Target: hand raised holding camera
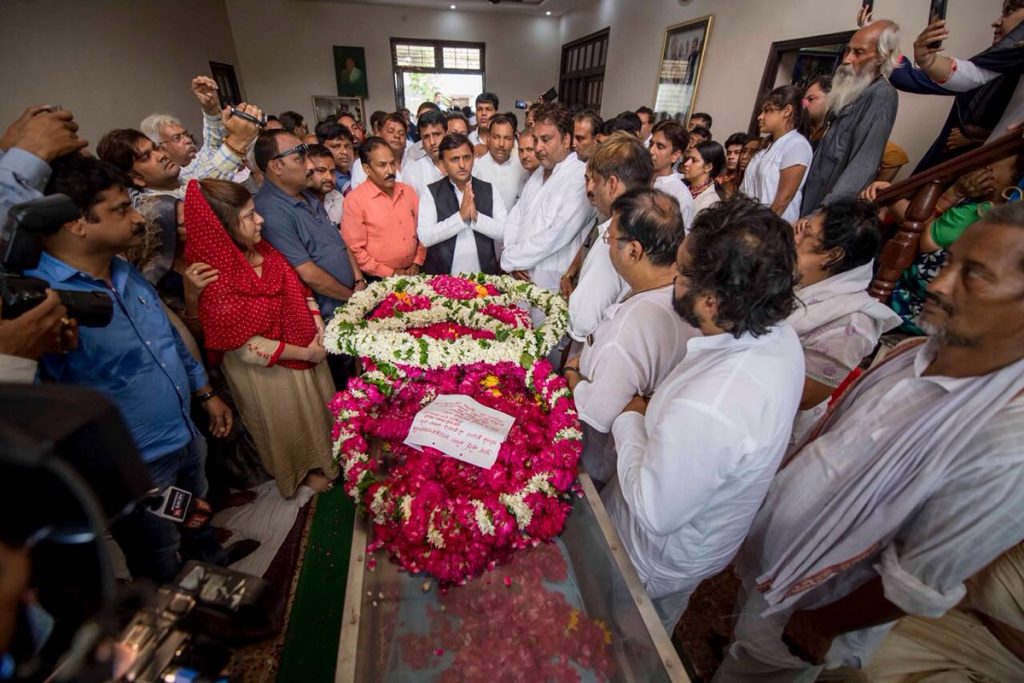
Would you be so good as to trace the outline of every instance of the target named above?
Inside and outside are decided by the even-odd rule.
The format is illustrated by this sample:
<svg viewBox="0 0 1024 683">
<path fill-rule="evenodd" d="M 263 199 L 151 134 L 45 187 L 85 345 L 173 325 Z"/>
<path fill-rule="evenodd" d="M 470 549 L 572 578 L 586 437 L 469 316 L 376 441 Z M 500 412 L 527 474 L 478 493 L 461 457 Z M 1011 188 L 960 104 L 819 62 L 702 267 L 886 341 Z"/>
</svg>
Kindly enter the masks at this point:
<svg viewBox="0 0 1024 683">
<path fill-rule="evenodd" d="M 259 124 L 247 118 L 232 115 L 230 108 L 226 108 L 221 114 L 223 124 L 228 133 L 226 141 L 230 148 L 236 150 L 245 150 L 256 138 L 261 130 Z M 240 112 L 248 115 L 257 121 L 262 119 L 264 115 L 263 111 L 257 106 L 245 103 L 241 103 L 235 108 Z"/>
<path fill-rule="evenodd" d="M 221 113 L 220 101 L 218 87 L 213 79 L 209 77 L 200 75 L 192 79 L 191 88 L 194 95 L 199 102 L 205 114 L 212 115 L 217 115 Z"/>
<path fill-rule="evenodd" d="M 32 153 L 47 163 L 60 156 L 77 151 L 87 146 L 88 142 L 77 136 L 78 125 L 74 122 L 72 113 L 66 110 L 58 109 L 43 105 L 29 107 L 8 129 L 1 140 L 4 150 L 16 147 Z"/>
</svg>

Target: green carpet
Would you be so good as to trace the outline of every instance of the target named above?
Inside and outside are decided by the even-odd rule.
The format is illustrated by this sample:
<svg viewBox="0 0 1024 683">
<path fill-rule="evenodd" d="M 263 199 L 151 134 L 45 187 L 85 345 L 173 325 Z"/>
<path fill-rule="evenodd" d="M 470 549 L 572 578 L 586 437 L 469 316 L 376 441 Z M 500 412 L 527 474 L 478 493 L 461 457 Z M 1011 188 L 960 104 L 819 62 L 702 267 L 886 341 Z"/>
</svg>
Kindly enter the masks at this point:
<svg viewBox="0 0 1024 683">
<path fill-rule="evenodd" d="M 277 679 L 281 683 L 305 682 L 316 683 L 333 681 L 348 570 L 355 508 L 354 503 L 339 487 L 319 496 L 307 540 L 307 547 L 281 655 Z"/>
</svg>

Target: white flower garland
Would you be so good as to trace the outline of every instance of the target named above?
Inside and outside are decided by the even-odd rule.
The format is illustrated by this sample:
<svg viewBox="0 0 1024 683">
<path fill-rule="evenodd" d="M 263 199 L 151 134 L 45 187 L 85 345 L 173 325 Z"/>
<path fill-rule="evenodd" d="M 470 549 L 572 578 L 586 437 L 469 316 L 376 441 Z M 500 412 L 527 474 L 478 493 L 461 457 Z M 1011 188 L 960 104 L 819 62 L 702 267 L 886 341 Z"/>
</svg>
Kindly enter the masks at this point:
<svg viewBox="0 0 1024 683">
<path fill-rule="evenodd" d="M 481 362 L 494 363 L 512 360 L 528 364 L 547 355 L 565 335 L 568 327 L 568 305 L 563 296 L 512 277 L 475 274 L 462 277 L 479 285 L 493 285 L 501 294 L 472 299 L 453 299 L 437 294 L 429 282 L 435 276 L 429 275 L 390 277 L 354 294 L 344 306 L 337 310 L 326 330 L 324 343 L 328 352 L 367 357 L 429 369 L 438 369 Z M 541 310 L 547 319 L 537 328 L 515 327 L 483 313 L 482 309 L 488 305 L 511 306 L 522 302 Z M 405 330 L 449 321 L 475 329 L 495 332 L 497 339 L 476 339 L 465 337 L 454 340 L 441 340 L 409 335 Z M 431 309 L 403 313 L 389 318 L 367 320 L 367 316 L 393 291 L 430 298 Z"/>
</svg>

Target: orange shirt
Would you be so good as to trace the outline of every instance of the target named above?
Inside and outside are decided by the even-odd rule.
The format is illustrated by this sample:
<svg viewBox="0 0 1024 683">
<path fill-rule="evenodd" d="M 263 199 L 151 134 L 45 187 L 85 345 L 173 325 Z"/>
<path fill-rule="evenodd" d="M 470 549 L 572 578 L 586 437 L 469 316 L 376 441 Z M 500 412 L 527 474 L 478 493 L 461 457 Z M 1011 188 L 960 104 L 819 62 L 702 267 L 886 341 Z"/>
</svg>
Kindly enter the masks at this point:
<svg viewBox="0 0 1024 683">
<path fill-rule="evenodd" d="M 422 265 L 425 259 L 426 250 L 417 239 L 418 196 L 411 186 L 396 181 L 393 194 L 389 196 L 369 179 L 348 194 L 344 201 L 341 231 L 343 239 L 363 272 L 374 276 L 385 277 L 393 275 L 396 269 L 407 268 L 415 264 Z"/>
</svg>

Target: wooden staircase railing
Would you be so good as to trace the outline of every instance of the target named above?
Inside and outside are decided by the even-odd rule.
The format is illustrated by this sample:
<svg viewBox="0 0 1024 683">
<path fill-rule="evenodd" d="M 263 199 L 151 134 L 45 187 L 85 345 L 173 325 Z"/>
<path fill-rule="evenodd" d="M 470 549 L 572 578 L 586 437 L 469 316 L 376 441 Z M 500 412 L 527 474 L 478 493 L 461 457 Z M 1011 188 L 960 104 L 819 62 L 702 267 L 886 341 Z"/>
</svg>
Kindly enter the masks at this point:
<svg viewBox="0 0 1024 683">
<path fill-rule="evenodd" d="M 964 154 L 895 184 L 878 194 L 875 202 L 881 207 L 902 199 L 911 199 L 905 218 L 894 236 L 886 241 L 879 257 L 879 267 L 869 289 L 871 295 L 883 302 L 888 302 L 894 287 L 903 271 L 911 266 L 916 256 L 921 233 L 933 215 L 936 205 L 946 186 L 955 179 L 982 166 L 1024 151 L 1024 130 L 1018 130 L 1007 134 L 980 148 Z"/>
</svg>

